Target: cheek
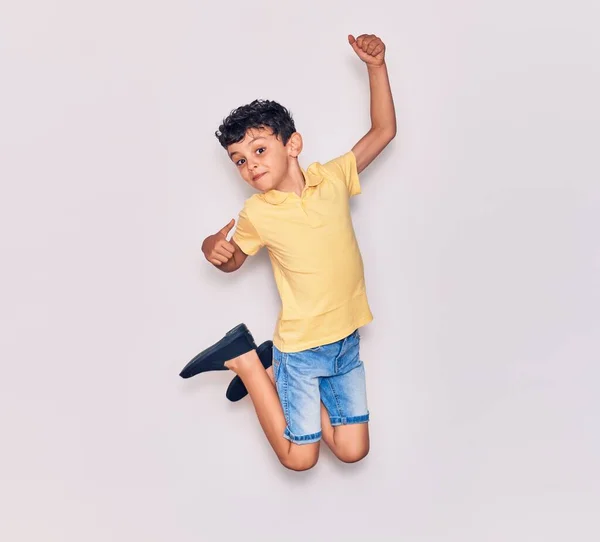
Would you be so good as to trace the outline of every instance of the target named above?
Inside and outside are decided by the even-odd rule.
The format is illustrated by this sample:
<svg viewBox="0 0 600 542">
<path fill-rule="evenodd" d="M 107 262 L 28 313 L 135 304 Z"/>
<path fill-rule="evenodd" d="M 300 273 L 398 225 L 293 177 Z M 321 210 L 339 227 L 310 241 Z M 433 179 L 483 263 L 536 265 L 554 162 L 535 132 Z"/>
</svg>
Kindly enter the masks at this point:
<svg viewBox="0 0 600 542">
<path fill-rule="evenodd" d="M 274 156 L 276 157 L 271 157 L 269 164 L 270 164 L 270 169 L 280 174 L 286 171 L 287 165 L 287 161 L 286 157 L 278 156 Z"/>
<path fill-rule="evenodd" d="M 238 168 L 238 173 L 240 176 L 246 183 L 251 184 L 251 180 L 248 174 L 248 172 L 246 168 L 240 168 L 239 170 Z"/>
</svg>

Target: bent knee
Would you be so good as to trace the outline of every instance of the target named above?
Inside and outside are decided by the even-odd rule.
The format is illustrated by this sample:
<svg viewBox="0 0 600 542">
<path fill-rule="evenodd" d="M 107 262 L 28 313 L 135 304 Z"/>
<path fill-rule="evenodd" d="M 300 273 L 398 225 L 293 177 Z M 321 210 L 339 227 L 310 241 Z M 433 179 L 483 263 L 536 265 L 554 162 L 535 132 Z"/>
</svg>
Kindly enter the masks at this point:
<svg viewBox="0 0 600 542">
<path fill-rule="evenodd" d="M 369 444 L 361 444 L 348 447 L 338 450 L 336 454 L 338 458 L 342 461 L 346 463 L 354 463 L 359 461 L 363 459 L 368 455 L 369 451 Z"/>
<path fill-rule="evenodd" d="M 312 452 L 307 453 L 303 451 L 303 453 L 289 453 L 285 456 L 279 457 L 281 464 L 288 469 L 295 471 L 305 471 L 314 467 L 318 461 L 318 448 L 316 453 Z M 298 449 L 293 452 L 301 452 Z"/>
<path fill-rule="evenodd" d="M 283 466 L 290 470 L 297 471 L 297 472 L 309 470 L 315 466 L 317 462 L 317 459 L 302 459 L 280 458 L 280 461 Z"/>
</svg>

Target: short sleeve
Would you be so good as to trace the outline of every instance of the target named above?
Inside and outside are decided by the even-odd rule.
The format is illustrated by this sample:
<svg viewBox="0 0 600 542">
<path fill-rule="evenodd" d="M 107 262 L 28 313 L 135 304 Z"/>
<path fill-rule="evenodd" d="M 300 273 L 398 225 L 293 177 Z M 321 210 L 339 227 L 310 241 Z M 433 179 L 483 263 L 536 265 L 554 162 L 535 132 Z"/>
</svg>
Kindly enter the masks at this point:
<svg viewBox="0 0 600 542">
<path fill-rule="evenodd" d="M 324 164 L 325 169 L 331 174 L 344 182 L 349 192 L 350 197 L 361 193 L 361 190 L 357 168 L 356 158 L 353 152 L 349 150 L 349 152 L 339 157 Z"/>
<path fill-rule="evenodd" d="M 256 229 L 250 220 L 246 207 L 239 214 L 236 229 L 232 238 L 244 253 L 250 256 L 256 254 L 260 248 L 264 245 Z"/>
</svg>

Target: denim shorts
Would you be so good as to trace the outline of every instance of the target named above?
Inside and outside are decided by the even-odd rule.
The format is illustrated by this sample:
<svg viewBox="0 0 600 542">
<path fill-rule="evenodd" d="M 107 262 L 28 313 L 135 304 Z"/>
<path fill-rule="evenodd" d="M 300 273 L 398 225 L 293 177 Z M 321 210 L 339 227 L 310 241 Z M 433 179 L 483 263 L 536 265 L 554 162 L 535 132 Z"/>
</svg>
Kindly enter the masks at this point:
<svg viewBox="0 0 600 542">
<path fill-rule="evenodd" d="M 370 420 L 367 405 L 365 375 L 364 365 L 359 356 L 359 348 L 360 336 L 357 330 L 345 338 L 333 343 L 293 353 L 284 353 L 273 347 L 273 369 L 276 386 L 287 424 L 284 434 L 285 438 L 297 444 L 306 444 L 318 441 L 321 437 L 321 424 L 320 401 L 324 403 L 333 426 L 348 424 L 365 423 Z"/>
</svg>

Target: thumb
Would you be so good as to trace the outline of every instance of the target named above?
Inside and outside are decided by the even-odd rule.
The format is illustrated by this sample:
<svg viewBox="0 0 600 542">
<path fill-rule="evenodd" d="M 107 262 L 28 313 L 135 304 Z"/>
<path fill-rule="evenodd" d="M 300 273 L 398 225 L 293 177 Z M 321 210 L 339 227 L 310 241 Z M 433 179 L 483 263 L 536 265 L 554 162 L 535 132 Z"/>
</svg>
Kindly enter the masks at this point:
<svg viewBox="0 0 600 542">
<path fill-rule="evenodd" d="M 231 220 L 226 226 L 221 229 L 219 233 L 220 233 L 226 237 L 228 237 L 227 236 L 235 224 L 235 220 L 233 219 L 231 219 Z"/>
<path fill-rule="evenodd" d="M 348 35 L 348 40 L 350 44 L 355 51 L 357 51 L 358 48 L 355 37 L 351 34 Z"/>
</svg>

